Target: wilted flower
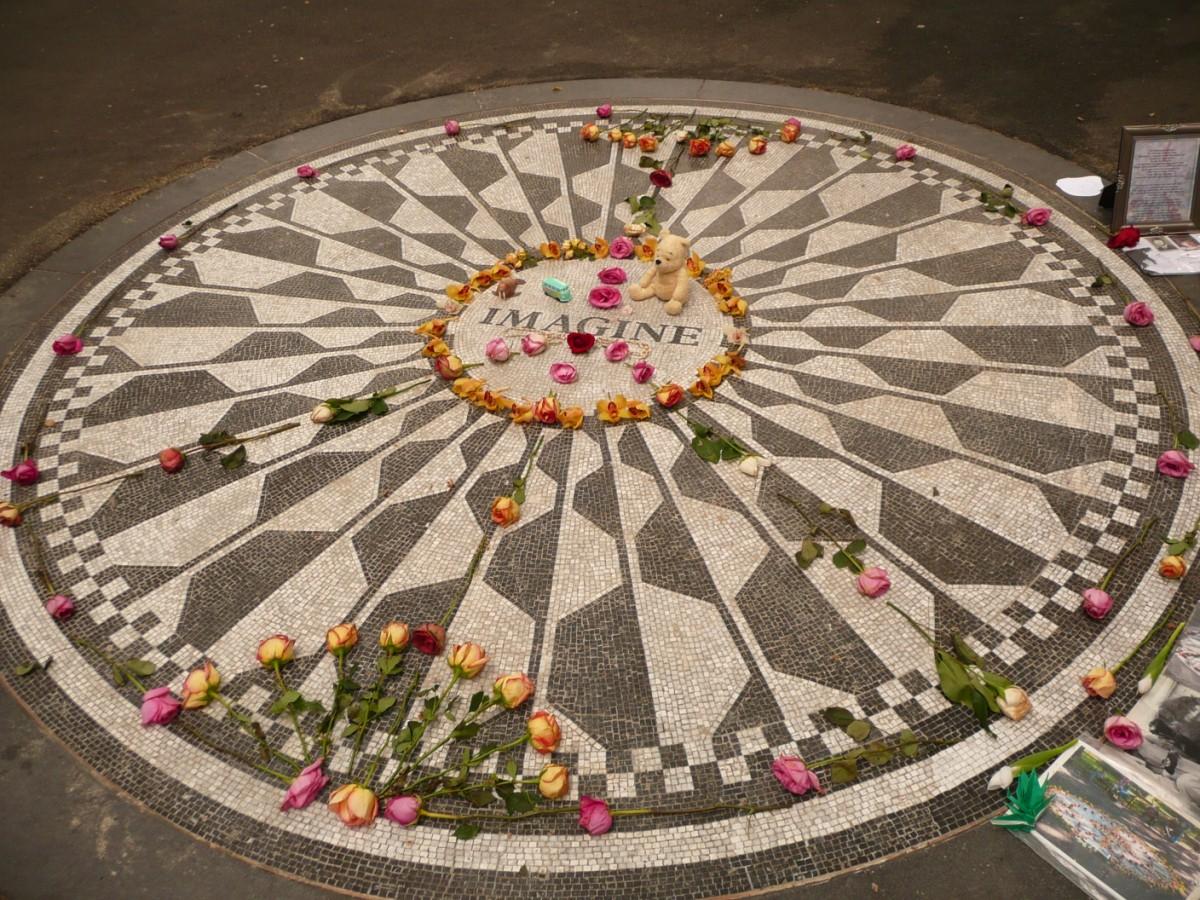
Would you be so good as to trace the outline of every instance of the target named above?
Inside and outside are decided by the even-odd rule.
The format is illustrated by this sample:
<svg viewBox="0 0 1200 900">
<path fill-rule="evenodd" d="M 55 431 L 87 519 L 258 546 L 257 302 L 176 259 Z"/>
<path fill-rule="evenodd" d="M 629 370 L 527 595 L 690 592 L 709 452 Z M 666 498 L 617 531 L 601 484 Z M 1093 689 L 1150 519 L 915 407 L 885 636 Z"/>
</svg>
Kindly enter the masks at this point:
<svg viewBox="0 0 1200 900">
<path fill-rule="evenodd" d="M 661 168 L 652 170 L 649 175 L 649 179 L 652 184 L 662 189 L 670 188 L 673 184 L 673 177 L 670 171 Z"/>
<path fill-rule="evenodd" d="M 527 334 L 521 338 L 521 348 L 523 353 L 529 356 L 534 356 L 539 354 L 545 350 L 547 345 L 547 338 L 542 334 L 536 332 Z"/>
<path fill-rule="evenodd" d="M 1136 246 L 1140 241 L 1140 230 L 1133 226 L 1125 226 L 1120 229 L 1112 236 L 1107 240 L 1106 246 L 1112 249 L 1117 249 L 1130 248 Z"/>
<path fill-rule="evenodd" d="M 1160 562 L 1159 569 L 1159 574 L 1164 577 L 1172 580 L 1181 578 L 1185 574 L 1187 567 L 1184 558 L 1178 555 L 1169 555 Z"/>
<path fill-rule="evenodd" d="M 598 140 L 600 136 L 600 128 L 594 123 L 587 123 L 582 128 L 580 134 L 583 140 L 590 142 L 594 142 Z"/>
<path fill-rule="evenodd" d="M 532 409 L 533 417 L 538 421 L 544 424 L 554 424 L 557 422 L 559 409 L 557 399 L 552 396 L 540 398 L 533 406 Z"/>
<path fill-rule="evenodd" d="M 901 161 L 912 160 L 917 154 L 916 148 L 909 144 L 902 144 L 896 148 L 894 156 L 896 160 Z"/>
<path fill-rule="evenodd" d="M 178 248 L 179 240 L 177 236 L 173 234 L 168 234 L 160 236 L 157 243 L 164 250 L 169 252 Z"/>
<path fill-rule="evenodd" d="M 1147 326 L 1153 323 L 1155 317 L 1153 312 L 1147 304 L 1141 301 L 1135 301 L 1126 305 L 1123 311 L 1123 317 L 1127 323 L 1136 327 L 1142 327 Z"/>
<path fill-rule="evenodd" d="M 611 103 L 604 103 L 596 108 L 596 114 L 598 118 L 606 119 L 612 116 L 613 108 Z"/>
<path fill-rule="evenodd" d="M 988 790 L 1007 790 L 1012 784 L 1015 779 L 1010 766 L 1005 765 L 994 773 L 987 786 Z"/>
<path fill-rule="evenodd" d="M 434 361 L 434 369 L 436 374 L 444 380 L 453 380 L 462 376 L 465 371 L 465 367 L 462 361 L 458 356 L 452 354 L 447 356 L 437 357 Z"/>
<path fill-rule="evenodd" d="M 1103 619 L 1110 611 L 1113 605 L 1113 598 L 1106 592 L 1098 588 L 1089 588 L 1083 592 L 1081 607 L 1085 614 L 1094 619 Z"/>
<path fill-rule="evenodd" d="M 510 355 L 510 349 L 505 339 L 498 337 L 488 340 L 485 346 L 485 356 L 494 362 L 502 362 L 507 361 Z"/>
<path fill-rule="evenodd" d="M 632 367 L 632 376 L 635 383 L 639 384 L 643 384 L 649 381 L 655 375 L 655 367 L 646 360 L 638 360 Z"/>
<path fill-rule="evenodd" d="M 569 407 L 559 410 L 558 417 L 558 421 L 561 426 L 568 429 L 578 429 L 582 425 L 584 417 L 584 410 L 580 407 Z"/>
<path fill-rule="evenodd" d="M 882 567 L 871 567 L 864 570 L 857 578 L 857 587 L 860 594 L 869 598 L 876 598 L 887 592 L 890 588 L 891 584 L 888 574 Z"/>
<path fill-rule="evenodd" d="M 577 376 L 577 371 L 576 367 L 568 363 L 559 362 L 551 365 L 549 370 L 550 376 L 554 381 L 563 384 L 569 384 L 575 381 Z"/>
<path fill-rule="evenodd" d="M 638 139 L 638 145 L 641 150 L 646 153 L 652 153 L 658 149 L 658 137 L 652 133 L 647 133 L 641 135 Z"/>
<path fill-rule="evenodd" d="M 303 179 L 310 179 L 316 177 L 318 171 L 311 165 L 307 164 L 303 164 L 297 167 L 296 172 L 297 176 Z"/>
<path fill-rule="evenodd" d="M 625 236 L 619 236 L 612 241 L 610 245 L 610 256 L 615 259 L 624 259 L 630 257 L 634 252 L 634 243 Z"/>
<path fill-rule="evenodd" d="M 624 360 L 628 355 L 630 351 L 629 344 L 623 340 L 617 340 L 612 342 L 605 347 L 604 354 L 607 360 L 611 362 L 619 362 Z"/>
<path fill-rule="evenodd" d="M 737 148 L 735 144 L 727 140 L 723 140 L 717 145 L 716 154 L 718 157 L 729 158 L 736 154 Z"/>
<path fill-rule="evenodd" d="M 19 526 L 22 521 L 22 514 L 18 507 L 7 501 L 0 501 L 0 525 L 11 528 Z"/>
<path fill-rule="evenodd" d="M 206 660 L 201 668 L 193 670 L 185 677 L 181 693 L 184 709 L 200 709 L 209 703 L 219 687 L 221 679 L 219 673 L 211 662 Z"/>
<path fill-rule="evenodd" d="M 761 135 L 753 135 L 748 140 L 748 152 L 752 155 L 761 155 L 765 153 L 768 145 L 768 141 L 766 137 Z"/>
<path fill-rule="evenodd" d="M 1021 223 L 1028 226 L 1041 227 L 1045 225 L 1050 221 L 1053 212 L 1049 209 L 1044 207 L 1035 207 L 1029 209 L 1022 213 L 1021 218 Z"/>
<path fill-rule="evenodd" d="M 678 384 L 671 383 L 662 386 L 657 389 L 655 396 L 656 402 L 661 406 L 665 408 L 672 408 L 680 403 L 684 397 L 684 389 Z"/>
<path fill-rule="evenodd" d="M 1186 478 L 1195 467 L 1184 453 L 1178 450 L 1167 450 L 1158 457 L 1157 466 L 1159 473 L 1173 478 Z M 0 473 L 5 474 L 6 478 L 8 473 Z"/>
<path fill-rule="evenodd" d="M 457 136 L 461 131 L 461 127 L 459 122 L 453 119 L 447 119 L 443 125 L 445 133 L 449 136 Z"/>
<path fill-rule="evenodd" d="M 702 157 L 707 155 L 711 148 L 711 141 L 705 138 L 694 138 L 689 141 L 688 148 L 689 157 Z"/>
</svg>

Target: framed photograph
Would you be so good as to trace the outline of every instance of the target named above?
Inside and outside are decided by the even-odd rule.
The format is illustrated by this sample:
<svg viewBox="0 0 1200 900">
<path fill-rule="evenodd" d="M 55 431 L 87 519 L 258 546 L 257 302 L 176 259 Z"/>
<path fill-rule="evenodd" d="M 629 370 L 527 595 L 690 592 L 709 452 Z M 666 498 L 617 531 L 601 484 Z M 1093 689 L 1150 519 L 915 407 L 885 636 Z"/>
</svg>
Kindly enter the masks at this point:
<svg viewBox="0 0 1200 900">
<path fill-rule="evenodd" d="M 1149 234 L 1180 233 L 1200 230 L 1200 123 L 1183 125 L 1125 126 L 1122 130 L 1112 231 L 1130 224 Z"/>
</svg>

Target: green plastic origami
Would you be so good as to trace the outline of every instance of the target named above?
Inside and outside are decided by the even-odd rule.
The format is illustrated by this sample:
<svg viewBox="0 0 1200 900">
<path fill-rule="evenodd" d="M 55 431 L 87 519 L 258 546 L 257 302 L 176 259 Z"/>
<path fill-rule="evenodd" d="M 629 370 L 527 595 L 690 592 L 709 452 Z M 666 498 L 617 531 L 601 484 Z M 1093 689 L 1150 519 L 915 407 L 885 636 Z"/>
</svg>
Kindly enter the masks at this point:
<svg viewBox="0 0 1200 900">
<path fill-rule="evenodd" d="M 992 820 L 992 824 L 1011 830 L 1026 832 L 1032 831 L 1041 815 L 1046 811 L 1050 802 L 1036 772 L 1030 771 L 1021 774 L 1017 781 L 1015 790 L 1010 790 L 1006 795 L 1007 813 Z"/>
</svg>

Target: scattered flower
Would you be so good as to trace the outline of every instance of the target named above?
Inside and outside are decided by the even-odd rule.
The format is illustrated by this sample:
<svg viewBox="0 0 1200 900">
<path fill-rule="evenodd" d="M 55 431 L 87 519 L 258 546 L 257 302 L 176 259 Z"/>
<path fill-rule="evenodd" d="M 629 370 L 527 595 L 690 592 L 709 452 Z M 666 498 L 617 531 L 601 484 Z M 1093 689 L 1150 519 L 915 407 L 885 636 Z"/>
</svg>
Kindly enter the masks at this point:
<svg viewBox="0 0 1200 900">
<path fill-rule="evenodd" d="M 461 377 L 465 371 L 465 367 L 462 361 L 458 356 L 452 354 L 445 356 L 439 357 L 434 360 L 434 369 L 436 374 L 443 379 L 451 381 Z"/>
<path fill-rule="evenodd" d="M 558 415 L 558 421 L 561 426 L 568 429 L 577 429 L 581 427 L 584 417 L 584 412 L 582 408 L 578 407 L 569 407 L 561 410 Z"/>
<path fill-rule="evenodd" d="M 445 291 L 446 296 L 457 304 L 465 304 L 470 302 L 476 290 L 468 283 L 452 283 L 446 286 Z"/>
<path fill-rule="evenodd" d="M 538 780 L 538 791 L 545 798 L 549 800 L 556 800 L 566 796 L 569 790 L 569 770 L 564 766 L 556 764 L 551 764 L 543 767 Z"/>
<path fill-rule="evenodd" d="M 408 827 L 414 825 L 419 820 L 422 803 L 421 797 L 414 795 L 401 795 L 390 798 L 385 805 L 384 815 L 388 819 L 402 826 Z"/>
<path fill-rule="evenodd" d="M 915 146 L 905 143 L 898 146 L 895 151 L 894 156 L 897 161 L 904 161 L 913 159 L 917 153 Z"/>
<path fill-rule="evenodd" d="M 22 517 L 20 509 L 11 503 L 6 501 L 0 501 L 0 525 L 12 528 L 18 527 L 22 521 Z"/>
<path fill-rule="evenodd" d="M 1045 225 L 1050 221 L 1052 213 L 1050 209 L 1043 207 L 1035 207 L 1027 210 L 1021 214 L 1020 220 L 1023 225 L 1035 227 L 1041 227 Z"/>
<path fill-rule="evenodd" d="M 768 145 L 768 141 L 766 137 L 761 135 L 754 135 L 749 138 L 748 143 L 748 152 L 752 155 L 761 155 L 765 153 Z"/>
<path fill-rule="evenodd" d="M 255 657 L 264 668 L 271 668 L 277 665 L 283 665 L 294 660 L 295 640 L 285 635 L 277 634 L 260 641 Z"/>
<path fill-rule="evenodd" d="M 728 140 L 724 140 L 717 145 L 716 153 L 717 157 L 730 158 L 736 154 L 737 149 L 736 145 Z"/>
<path fill-rule="evenodd" d="M 820 794 L 825 792 L 816 773 L 808 769 L 799 756 L 785 755 L 775 759 L 772 765 L 772 773 L 779 783 L 789 792 L 800 797 L 813 789 Z"/>
<path fill-rule="evenodd" d="M 580 134 L 583 140 L 590 142 L 594 142 L 598 140 L 601 132 L 599 126 L 594 123 L 588 123 L 582 127 Z"/>
<path fill-rule="evenodd" d="M 1139 301 L 1130 302 L 1124 309 L 1123 316 L 1126 322 L 1133 326 L 1142 327 L 1149 325 L 1153 322 L 1155 317 L 1153 312 L 1146 303 Z"/>
<path fill-rule="evenodd" d="M 539 253 L 543 258 L 555 260 L 560 258 L 562 254 L 562 248 L 558 242 L 550 241 L 539 244 Z"/>
<path fill-rule="evenodd" d="M 174 251 L 179 245 L 179 238 L 174 234 L 167 234 L 159 237 L 158 244 L 163 251 Z"/>
<path fill-rule="evenodd" d="M 996 698 L 996 702 L 1003 714 L 1012 721 L 1020 721 L 1029 713 L 1032 707 L 1030 699 L 1024 690 L 1015 686 L 1008 686 L 1003 693 Z"/>
<path fill-rule="evenodd" d="M 449 136 L 457 136 L 461 131 L 461 127 L 459 122 L 452 119 L 445 120 L 444 127 L 445 133 Z"/>
<path fill-rule="evenodd" d="M 1159 567 L 1159 574 L 1164 577 L 1173 580 L 1182 578 L 1186 571 L 1186 564 L 1184 558 L 1178 555 L 1169 555 L 1162 560 Z"/>
<path fill-rule="evenodd" d="M 603 284 L 591 289 L 588 295 L 588 303 L 595 308 L 602 309 L 610 309 L 621 304 L 622 296 L 618 289 L 607 284 Z"/>
<path fill-rule="evenodd" d="M 575 366 L 569 363 L 559 362 L 551 365 L 549 370 L 550 376 L 555 382 L 562 384 L 569 384 L 574 382 L 577 377 L 577 370 Z"/>
<path fill-rule="evenodd" d="M 509 359 L 510 354 L 510 350 L 506 341 L 502 338 L 497 337 L 489 340 L 485 346 L 485 354 L 487 358 L 495 362 L 503 362 Z"/>
<path fill-rule="evenodd" d="M 376 817 L 378 810 L 378 801 L 376 795 L 366 787 L 358 784 L 347 784 L 337 789 L 330 797 L 329 808 L 335 812 L 344 824 L 350 827 L 369 825 Z"/>
<path fill-rule="evenodd" d="M 1121 750 L 1130 751 L 1137 749 L 1143 742 L 1143 736 L 1140 728 L 1136 722 L 1124 716 L 1111 716 L 1105 720 L 1103 727 L 1105 738 L 1114 746 Z"/>
<path fill-rule="evenodd" d="M 616 340 L 609 344 L 604 350 L 604 354 L 607 360 L 611 362 L 621 362 L 629 355 L 630 348 L 627 342 L 623 340 Z"/>
<path fill-rule="evenodd" d="M 707 155 L 711 148 L 711 141 L 705 138 L 694 138 L 689 141 L 688 148 L 689 157 L 703 157 Z"/>
<path fill-rule="evenodd" d="M 281 811 L 304 808 L 310 804 L 328 784 L 330 779 L 322 770 L 325 757 L 320 757 L 302 769 L 302 770 L 292 781 L 286 791 L 280 806 Z"/>
<path fill-rule="evenodd" d="M 670 383 L 660 387 L 656 390 L 655 397 L 656 402 L 661 406 L 668 409 L 675 407 L 684 399 L 684 389 L 678 384 Z"/>
<path fill-rule="evenodd" d="M 681 129 L 675 131 L 672 136 L 676 143 L 683 143 L 688 142 L 691 138 L 691 134 L 686 130 Z"/>
<path fill-rule="evenodd" d="M 1081 680 L 1082 685 L 1089 696 L 1107 699 L 1116 690 L 1116 680 L 1112 672 L 1103 667 L 1097 667 L 1089 671 Z"/>
<path fill-rule="evenodd" d="M 606 119 L 612 116 L 613 108 L 611 103 L 604 103 L 596 108 L 596 114 L 598 118 Z"/>
<path fill-rule="evenodd" d="M 540 399 L 532 406 L 533 417 L 538 421 L 544 424 L 556 424 L 558 416 L 558 406 L 557 401 L 552 395 Z"/>
<path fill-rule="evenodd" d="M 591 350 L 595 343 L 595 336 L 589 333 L 583 332 L 570 332 L 566 338 L 566 342 L 571 352 L 576 355 L 585 354 Z"/>
<path fill-rule="evenodd" d="M 799 138 L 801 131 L 799 127 L 785 123 L 780 129 L 780 138 L 783 143 L 793 143 Z"/>
<path fill-rule="evenodd" d="M 219 687 L 221 679 L 219 673 L 211 662 L 206 660 L 201 668 L 193 670 L 185 677 L 181 691 L 181 695 L 184 708 L 189 710 L 202 708 L 209 703 Z"/>
<path fill-rule="evenodd" d="M 665 189 L 670 188 L 673 184 L 673 177 L 671 172 L 665 169 L 658 168 L 651 171 L 649 175 L 649 180 L 654 186 Z"/>
<path fill-rule="evenodd" d="M 992 776 L 988 783 L 987 790 L 1007 790 L 1013 783 L 1014 777 L 1010 766 L 1005 765 Z"/>
<path fill-rule="evenodd" d="M 46 610 L 52 618 L 61 621 L 68 619 L 76 612 L 76 605 L 73 600 L 68 595 L 57 594 L 47 599 L 44 605 Z"/>
<path fill-rule="evenodd" d="M 611 127 L 607 133 L 607 136 L 611 143 L 616 143 L 621 142 L 624 133 L 620 127 Z"/>
<path fill-rule="evenodd" d="M 1115 234 L 1110 237 L 1106 243 L 1107 247 L 1114 249 L 1121 249 L 1135 247 L 1141 240 L 1140 230 L 1133 226 L 1125 226 L 1118 230 Z"/>
<path fill-rule="evenodd" d="M 161 686 L 144 692 L 140 709 L 141 717 L 141 722 L 143 726 L 168 724 L 178 716 L 183 706 L 182 702 L 172 695 L 169 687 Z"/>
<path fill-rule="evenodd" d="M 477 643 L 469 642 L 464 644 L 454 646 L 447 658 L 447 663 L 451 670 L 463 678 L 473 679 L 483 670 L 489 659 L 483 648 Z"/>
<path fill-rule="evenodd" d="M 534 332 L 522 337 L 520 344 L 523 353 L 528 356 L 535 356 L 543 352 L 547 346 L 547 339 L 543 334 Z"/>
<path fill-rule="evenodd" d="M 620 236 L 611 241 L 609 252 L 611 257 L 615 259 L 624 259 L 633 255 L 635 248 L 633 243 L 628 237 Z"/>
<path fill-rule="evenodd" d="M 520 518 L 520 505 L 510 496 L 499 496 L 494 499 L 490 511 L 491 520 L 498 526 L 505 527 L 515 523 Z"/>
<path fill-rule="evenodd" d="M 602 237 L 598 237 L 592 242 L 591 249 L 592 254 L 595 259 L 604 259 L 608 257 L 610 248 L 607 240 Z"/>
<path fill-rule="evenodd" d="M 627 273 L 622 267 L 609 267 L 599 271 L 597 276 L 604 285 L 618 285 L 626 282 L 627 278 Z"/>
<path fill-rule="evenodd" d="M 428 358 L 435 358 L 450 355 L 450 350 L 448 345 L 441 338 L 431 338 L 422 349 L 421 354 Z"/>
<path fill-rule="evenodd" d="M 469 280 L 468 284 L 476 291 L 482 290 L 492 285 L 495 280 L 489 270 L 482 270 L 473 274 Z"/>
<path fill-rule="evenodd" d="M 404 649 L 410 642 L 410 630 L 407 624 L 399 621 L 393 620 L 382 627 L 379 640 L 380 647 L 391 653 Z"/>
<path fill-rule="evenodd" d="M 875 598 L 881 596 L 891 588 L 891 582 L 885 569 L 878 567 L 869 567 L 859 574 L 857 580 L 857 587 L 860 594 L 869 598 Z"/>
<path fill-rule="evenodd" d="M 412 646 L 420 652 L 427 655 L 440 655 L 444 647 L 446 638 L 445 628 L 439 624 L 430 622 L 417 627 L 412 634 Z"/>
<path fill-rule="evenodd" d="M 36 483 L 41 475 L 35 460 L 27 458 L 9 470 L 0 471 L 1 476 L 17 484 L 29 486 Z"/>
<path fill-rule="evenodd" d="M 186 456 L 179 450 L 173 447 L 169 447 L 161 451 L 158 455 L 159 464 L 162 470 L 168 474 L 172 474 L 176 473 L 182 469 L 186 462 Z"/>
<path fill-rule="evenodd" d="M 493 684 L 493 691 L 495 695 L 506 709 L 515 709 L 523 704 L 534 694 L 535 684 L 528 676 L 522 673 L 514 673 L 498 677 Z"/>
<path fill-rule="evenodd" d="M 1113 603 L 1113 598 L 1105 591 L 1094 587 L 1083 591 L 1081 608 L 1085 614 L 1094 619 L 1099 620 L 1105 618 L 1111 610 Z"/>
<path fill-rule="evenodd" d="M 646 153 L 654 153 L 658 148 L 658 140 L 657 136 L 651 133 L 641 135 L 638 139 L 638 146 L 640 150 Z"/>
<path fill-rule="evenodd" d="M 632 149 L 638 146 L 638 137 L 634 132 L 626 131 L 622 133 L 621 143 L 624 149 Z"/>
<path fill-rule="evenodd" d="M 725 327 L 724 332 L 726 338 L 731 344 L 740 348 L 750 343 L 749 331 L 745 328 L 731 324 Z"/>
<path fill-rule="evenodd" d="M 639 360 L 632 366 L 632 376 L 635 383 L 640 384 L 644 384 L 654 377 L 655 371 L 655 367 L 646 360 Z"/>
<path fill-rule="evenodd" d="M 657 247 L 657 240 L 652 237 L 646 237 L 639 243 L 635 249 L 636 256 L 642 261 L 649 262 L 654 259 Z"/>
<path fill-rule="evenodd" d="M 1159 456 L 1157 462 L 1158 473 L 1175 478 L 1186 478 L 1195 467 L 1184 453 L 1178 450 L 1167 450 Z M 7 473 L 0 473 L 7 476 Z"/>
<path fill-rule="evenodd" d="M 549 712 L 542 710 L 534 713 L 527 722 L 527 730 L 530 739 L 530 743 L 537 752 L 544 754 L 550 753 L 557 749 L 561 739 L 561 731 L 556 718 Z"/>
<path fill-rule="evenodd" d="M 311 179 L 317 176 L 318 172 L 314 167 L 308 164 L 304 164 L 297 167 L 296 172 L 297 176 L 303 179 Z"/>
<path fill-rule="evenodd" d="M 592 836 L 599 836 L 608 832 L 614 823 L 607 804 L 602 800 L 585 795 L 580 797 L 579 825 Z"/>
<path fill-rule="evenodd" d="M 756 477 L 768 463 L 762 457 L 755 455 L 746 455 L 738 463 L 738 470 L 750 477 Z"/>
<path fill-rule="evenodd" d="M 333 627 L 327 631 L 326 640 L 326 649 L 335 656 L 343 655 L 356 645 L 358 640 L 358 635 L 356 625 L 349 623 L 344 623 Z"/>
<path fill-rule="evenodd" d="M 645 233 L 647 229 L 643 223 L 633 222 L 628 222 L 623 227 L 623 234 L 629 237 L 639 237 Z M 632 253 L 632 244 L 631 251 Z"/>
<path fill-rule="evenodd" d="M 59 356 L 72 356 L 77 354 L 82 351 L 84 344 L 81 338 L 73 334 L 64 334 L 55 340 L 52 344 L 52 349 L 55 354 Z"/>
</svg>

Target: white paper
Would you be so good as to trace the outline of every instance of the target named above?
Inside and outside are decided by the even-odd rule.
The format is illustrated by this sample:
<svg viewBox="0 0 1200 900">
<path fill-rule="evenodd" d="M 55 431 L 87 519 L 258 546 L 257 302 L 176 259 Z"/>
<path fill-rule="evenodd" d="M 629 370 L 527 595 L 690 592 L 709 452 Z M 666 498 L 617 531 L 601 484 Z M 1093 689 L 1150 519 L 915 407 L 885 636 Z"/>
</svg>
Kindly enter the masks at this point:
<svg viewBox="0 0 1200 900">
<path fill-rule="evenodd" d="M 1103 191 L 1104 185 L 1103 180 L 1098 176 L 1092 175 L 1077 177 L 1067 177 L 1058 179 L 1056 185 L 1059 190 L 1068 195 L 1078 197 L 1089 197 L 1098 196 Z"/>
</svg>

